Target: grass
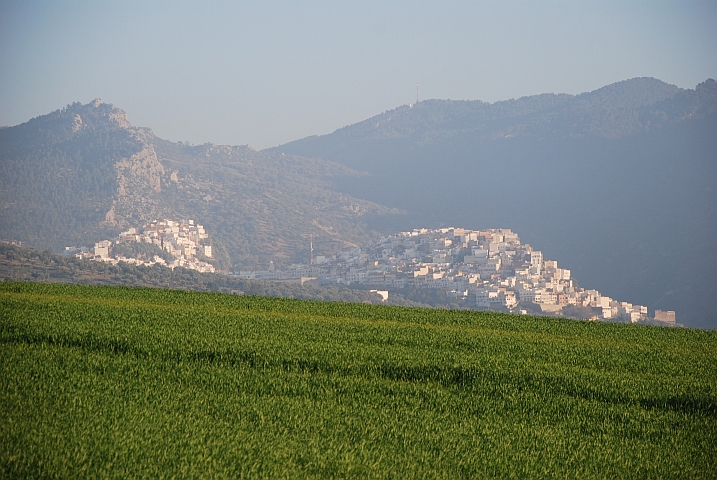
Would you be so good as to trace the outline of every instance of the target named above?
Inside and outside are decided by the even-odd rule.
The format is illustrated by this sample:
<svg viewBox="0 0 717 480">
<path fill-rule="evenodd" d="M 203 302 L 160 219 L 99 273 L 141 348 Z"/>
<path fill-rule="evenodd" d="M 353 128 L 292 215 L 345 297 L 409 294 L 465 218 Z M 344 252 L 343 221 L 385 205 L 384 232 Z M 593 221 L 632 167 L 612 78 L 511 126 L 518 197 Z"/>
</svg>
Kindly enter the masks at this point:
<svg viewBox="0 0 717 480">
<path fill-rule="evenodd" d="M 0 283 L 0 477 L 272 477 L 450 478 L 465 477 L 651 477 L 714 478 L 717 467 L 717 332 L 525 317 L 481 312 L 451 311 L 279 299 L 148 289 L 14 283 Z"/>
</svg>

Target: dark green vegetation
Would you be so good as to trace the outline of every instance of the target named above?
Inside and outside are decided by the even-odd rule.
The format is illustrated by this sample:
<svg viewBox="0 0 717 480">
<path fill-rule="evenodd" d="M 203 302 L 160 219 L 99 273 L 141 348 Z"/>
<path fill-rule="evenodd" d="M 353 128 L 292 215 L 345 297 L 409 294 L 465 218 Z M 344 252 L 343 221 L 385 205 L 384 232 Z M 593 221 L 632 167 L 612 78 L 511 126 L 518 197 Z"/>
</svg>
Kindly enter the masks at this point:
<svg viewBox="0 0 717 480">
<path fill-rule="evenodd" d="M 717 332 L 540 319 L 494 314 L 318 302 L 135 288 L 1 283 L 0 296 L 0 477 L 203 477 L 501 477 L 651 477 L 710 478 L 717 469 Z"/>
</svg>

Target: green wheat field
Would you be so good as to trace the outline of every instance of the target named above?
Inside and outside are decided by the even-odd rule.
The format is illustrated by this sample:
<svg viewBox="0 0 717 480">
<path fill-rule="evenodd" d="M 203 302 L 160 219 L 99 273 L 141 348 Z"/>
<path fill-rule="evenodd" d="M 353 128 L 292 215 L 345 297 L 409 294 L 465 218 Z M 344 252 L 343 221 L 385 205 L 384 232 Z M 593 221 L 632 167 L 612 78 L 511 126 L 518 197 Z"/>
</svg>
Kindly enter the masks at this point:
<svg viewBox="0 0 717 480">
<path fill-rule="evenodd" d="M 120 287 L 99 287 L 26 283 L 0 283 L 0 478 L 171 477 L 238 478 L 452 478 L 636 477 L 713 478 L 717 475 L 717 332 L 550 319 L 481 312 L 420 309 Z"/>
</svg>

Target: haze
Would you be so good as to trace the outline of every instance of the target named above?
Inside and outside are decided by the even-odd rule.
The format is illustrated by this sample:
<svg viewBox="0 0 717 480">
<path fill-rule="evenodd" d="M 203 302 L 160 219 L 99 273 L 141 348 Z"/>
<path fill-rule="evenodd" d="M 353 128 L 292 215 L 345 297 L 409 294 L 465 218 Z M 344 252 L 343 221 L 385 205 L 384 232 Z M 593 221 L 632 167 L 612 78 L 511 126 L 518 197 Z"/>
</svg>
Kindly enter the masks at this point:
<svg viewBox="0 0 717 480">
<path fill-rule="evenodd" d="M 97 96 L 128 111 L 132 124 L 152 127 L 159 137 L 196 143 L 249 144 L 255 148 L 269 147 L 310 135 L 323 134 L 403 104 L 415 103 L 417 82 L 421 98 L 476 99 L 494 101 L 547 92 L 579 93 L 632 77 L 651 76 L 687 89 L 717 74 L 717 2 L 484 2 L 480 3 L 410 2 L 212 2 L 211 6 L 192 2 L 22 2 L 0 2 L 0 125 L 15 125 L 77 101 L 86 103 Z"/>
</svg>

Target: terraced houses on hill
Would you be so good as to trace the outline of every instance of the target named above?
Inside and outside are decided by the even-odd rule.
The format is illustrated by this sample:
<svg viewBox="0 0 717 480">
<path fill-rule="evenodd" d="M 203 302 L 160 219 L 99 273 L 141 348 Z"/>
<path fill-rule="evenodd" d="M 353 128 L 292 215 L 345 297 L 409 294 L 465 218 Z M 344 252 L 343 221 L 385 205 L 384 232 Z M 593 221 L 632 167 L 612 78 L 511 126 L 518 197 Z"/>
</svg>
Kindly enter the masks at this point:
<svg viewBox="0 0 717 480">
<path fill-rule="evenodd" d="M 244 278 L 271 280 L 306 278 L 316 279 L 324 284 L 354 284 L 374 286 L 378 289 L 442 289 L 450 296 L 460 299 L 473 308 L 515 311 L 530 307 L 546 313 L 559 315 L 573 307 L 588 307 L 592 318 L 615 321 L 638 322 L 650 318 L 669 324 L 675 324 L 675 313 L 656 311 L 654 317 L 648 317 L 647 307 L 613 299 L 597 291 L 579 287 L 571 277 L 571 270 L 559 267 L 557 261 L 544 259 L 542 253 L 521 242 L 518 235 L 509 229 L 472 230 L 458 228 L 418 229 L 384 237 L 364 247 L 348 249 L 332 256 L 317 256 L 310 265 L 295 265 L 281 272 L 271 267 L 264 271 L 241 271 L 236 274 Z"/>
<path fill-rule="evenodd" d="M 160 264 L 171 268 L 180 267 L 206 272 L 215 272 L 215 267 L 209 262 L 212 258 L 212 247 L 208 242 L 209 236 L 202 225 L 197 224 L 192 220 L 157 220 L 149 223 L 142 228 L 130 228 L 122 233 L 114 240 L 103 240 L 94 244 L 93 249 L 85 248 L 66 247 L 67 253 L 73 253 L 78 257 L 91 259 L 116 264 L 120 262 L 149 266 Z M 161 255 L 145 255 L 141 258 L 117 254 L 118 246 L 130 246 L 146 244 L 155 246 Z"/>
</svg>

